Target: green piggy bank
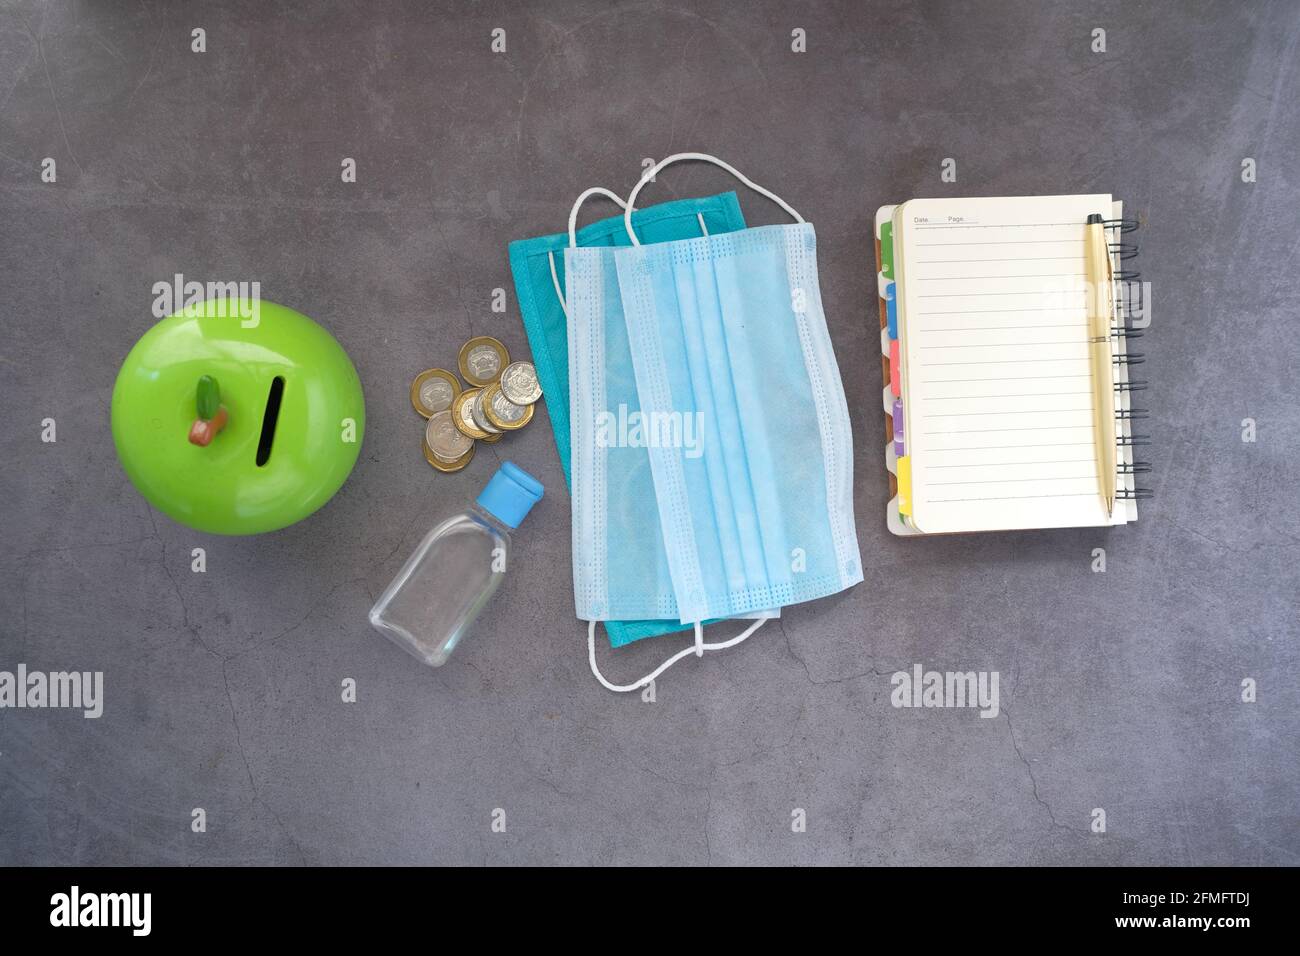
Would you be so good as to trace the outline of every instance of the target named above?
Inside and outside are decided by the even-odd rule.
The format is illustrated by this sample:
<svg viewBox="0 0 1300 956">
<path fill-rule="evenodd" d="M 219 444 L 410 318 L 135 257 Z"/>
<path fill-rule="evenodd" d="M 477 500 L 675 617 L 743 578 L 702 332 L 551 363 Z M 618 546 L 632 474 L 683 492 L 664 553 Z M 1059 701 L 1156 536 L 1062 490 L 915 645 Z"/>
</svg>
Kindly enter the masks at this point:
<svg viewBox="0 0 1300 956">
<path fill-rule="evenodd" d="M 347 479 L 358 457 L 365 426 L 364 396 L 357 372 L 340 344 L 318 324 L 294 310 L 265 301 L 214 299 L 188 307 L 156 323 L 129 352 L 116 379 L 111 402 L 111 429 L 119 460 L 132 483 L 152 505 L 176 521 L 201 531 L 229 535 L 249 535 L 279 529 L 305 518 L 325 504 Z"/>
</svg>

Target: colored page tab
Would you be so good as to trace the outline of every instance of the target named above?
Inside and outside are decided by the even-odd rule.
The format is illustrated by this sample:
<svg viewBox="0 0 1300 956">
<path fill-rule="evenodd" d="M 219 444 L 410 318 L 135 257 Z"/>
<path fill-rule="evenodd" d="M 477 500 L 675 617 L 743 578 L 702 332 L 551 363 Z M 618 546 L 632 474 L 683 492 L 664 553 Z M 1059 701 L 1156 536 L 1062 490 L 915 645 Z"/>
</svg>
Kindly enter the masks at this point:
<svg viewBox="0 0 1300 956">
<path fill-rule="evenodd" d="M 900 458 L 905 455 L 903 402 L 900 398 L 894 400 L 891 413 L 895 454 Z"/>
<path fill-rule="evenodd" d="M 891 283 L 894 279 L 894 262 L 892 228 L 892 222 L 886 222 L 881 225 L 881 272 Z"/>
<path fill-rule="evenodd" d="M 887 287 L 886 304 L 888 337 L 892 340 L 898 340 L 897 313 L 897 304 L 895 290 L 895 284 L 891 282 Z"/>
<path fill-rule="evenodd" d="M 891 391 L 894 398 L 901 398 L 901 364 L 899 339 L 892 339 L 890 343 L 890 354 L 889 358 Z"/>
<path fill-rule="evenodd" d="M 910 457 L 905 456 L 897 459 L 896 468 L 898 506 L 900 515 L 910 516 L 912 511 L 911 466 Z"/>
</svg>

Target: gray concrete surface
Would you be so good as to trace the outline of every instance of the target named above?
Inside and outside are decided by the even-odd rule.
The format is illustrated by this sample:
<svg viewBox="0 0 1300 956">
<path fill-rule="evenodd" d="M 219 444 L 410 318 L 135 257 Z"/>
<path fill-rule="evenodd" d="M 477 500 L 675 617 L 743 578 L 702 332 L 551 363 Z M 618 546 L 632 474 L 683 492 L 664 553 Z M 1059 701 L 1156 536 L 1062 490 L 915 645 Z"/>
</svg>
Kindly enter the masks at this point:
<svg viewBox="0 0 1300 956">
<path fill-rule="evenodd" d="M 1294 3 L 882 4 L 571 2 L 517 4 L 83 3 L 0 3 L 0 377 L 4 398 L 0 429 L 0 668 L 103 670 L 104 715 L 0 709 L 0 863 L 1293 864 L 1300 862 L 1297 616 L 1300 552 L 1298 343 L 1300 11 Z M 572 197 L 595 182 L 629 189 L 643 159 L 686 149 L 716 152 L 783 195 L 818 227 L 822 291 L 854 421 L 857 519 L 867 581 L 844 595 L 793 609 L 742 648 L 670 671 L 652 704 L 603 692 L 590 675 L 571 599 L 569 506 L 546 415 L 456 476 L 435 475 L 422 460 L 406 387 L 419 368 L 448 364 L 470 334 L 493 334 L 527 355 L 505 255 L 508 240 L 561 229 Z M 1139 263 L 1155 294 L 1154 323 L 1143 341 L 1156 495 L 1135 527 L 898 541 L 886 534 L 870 224 L 877 205 L 914 196 L 1061 193 L 1111 191 L 1144 216 Z M 264 297 L 313 315 L 349 349 L 366 387 L 370 423 L 356 473 L 324 511 L 281 533 L 243 540 L 198 535 L 151 511 L 118 467 L 107 422 L 118 363 L 151 322 L 151 285 L 178 272 L 195 279 L 259 279 Z M 519 534 L 515 575 L 448 666 L 427 672 L 368 629 L 365 611 L 427 527 L 472 496 L 506 455 L 541 476 L 549 491 Z M 889 674 L 913 666 L 1001 673 L 1001 714 L 892 708 Z M 728 189 L 723 173 L 697 166 L 665 174 L 653 199 Z M 638 676 L 682 638 L 602 654 L 611 674 Z M 742 193 L 751 222 L 778 221 L 774 207 Z M 511 289 L 507 314 L 489 311 L 493 288 Z M 939 182 L 942 158 L 958 160 L 958 183 Z M 358 182 L 340 182 L 341 158 L 357 159 Z M 191 548 L 207 549 L 207 573 L 190 572 Z M 42 158 L 57 160 L 57 183 L 40 182 Z M 494 27 L 507 30 L 507 52 L 489 52 Z M 806 29 L 807 53 L 790 52 L 792 29 Z M 1244 157 L 1257 160 L 1258 182 L 1240 181 Z M 43 418 L 57 420 L 57 443 L 40 441 Z M 1093 548 L 1107 549 L 1107 572 L 1091 572 Z M 344 678 L 357 681 L 358 702 L 340 701 Z M 191 53 L 191 30 L 202 27 L 208 52 Z M 1106 833 L 1090 832 L 1094 807 L 1106 810 Z M 1106 29 L 1106 53 L 1089 49 L 1095 27 Z M 206 833 L 191 831 L 193 808 L 206 810 Z M 1244 418 L 1257 422 L 1258 441 L 1242 443 Z M 1244 678 L 1257 681 L 1258 700 L 1241 701 Z"/>
</svg>

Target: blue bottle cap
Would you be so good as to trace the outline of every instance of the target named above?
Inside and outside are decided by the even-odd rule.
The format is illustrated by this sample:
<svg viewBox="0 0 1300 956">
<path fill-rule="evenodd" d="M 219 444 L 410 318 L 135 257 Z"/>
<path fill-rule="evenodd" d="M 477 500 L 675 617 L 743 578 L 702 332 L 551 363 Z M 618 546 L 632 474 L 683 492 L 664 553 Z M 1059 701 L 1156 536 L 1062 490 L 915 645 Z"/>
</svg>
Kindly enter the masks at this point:
<svg viewBox="0 0 1300 956">
<path fill-rule="evenodd" d="M 512 529 L 517 528 L 534 504 L 543 497 L 544 489 L 539 481 L 512 462 L 506 461 L 500 467 L 477 498 L 477 504 Z"/>
</svg>

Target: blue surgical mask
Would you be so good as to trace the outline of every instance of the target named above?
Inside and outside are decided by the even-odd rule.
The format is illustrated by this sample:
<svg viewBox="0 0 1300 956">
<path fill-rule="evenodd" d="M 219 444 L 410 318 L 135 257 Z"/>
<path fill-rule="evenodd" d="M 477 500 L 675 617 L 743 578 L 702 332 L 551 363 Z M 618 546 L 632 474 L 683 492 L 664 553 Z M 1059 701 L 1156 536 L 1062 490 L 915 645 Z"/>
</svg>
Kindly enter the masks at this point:
<svg viewBox="0 0 1300 956">
<path fill-rule="evenodd" d="M 629 213 L 623 217 L 631 246 L 609 251 L 607 260 L 592 258 L 591 294 L 617 295 L 625 323 L 642 416 L 679 436 L 677 441 L 648 441 L 647 451 L 669 575 L 681 622 L 696 622 L 798 603 L 833 594 L 863 580 L 852 505 L 852 443 L 846 402 L 820 299 L 814 230 L 789 205 L 712 156 L 690 153 L 668 157 L 647 172 L 627 200 L 632 205 L 644 186 L 668 164 L 687 159 L 713 162 L 777 203 L 798 222 L 653 244 L 643 242 Z M 689 420 L 703 437 L 697 448 L 685 442 Z M 617 274 L 617 293 L 609 288 L 609 259 Z"/>
<path fill-rule="evenodd" d="M 572 485 L 572 469 L 569 412 L 569 324 L 566 318 L 566 294 L 568 282 L 564 264 L 564 250 L 570 245 L 571 234 L 560 233 L 510 243 L 510 261 L 524 325 L 541 386 L 547 396 L 547 409 L 566 478 Z M 735 193 L 728 193 L 710 197 L 669 202 L 633 213 L 633 221 L 643 241 L 654 242 L 736 231 L 745 225 Z M 685 628 L 675 610 L 667 619 L 652 619 L 663 614 L 632 614 L 630 619 L 604 621 L 610 642 L 614 648 L 644 638 L 679 631 Z M 622 217 L 613 217 L 576 230 L 575 216 L 571 216 L 572 241 L 576 247 L 611 247 L 630 243 Z M 598 193 L 624 205 L 614 193 L 598 188 L 585 193 L 581 199 Z M 661 544 L 660 557 L 666 562 Z M 617 421 L 618 407 L 612 409 Z"/>
<path fill-rule="evenodd" d="M 598 621 L 654 618 L 681 621 L 654 496 L 655 492 L 647 442 L 654 440 L 654 423 L 644 420 L 638 397 L 632 356 L 620 301 L 613 246 L 578 247 L 572 230 L 581 204 L 596 190 L 589 190 L 579 197 L 570 216 L 571 238 L 565 256 L 572 464 L 571 483 L 573 570 L 576 614 L 581 620 Z M 683 436 L 688 455 L 699 450 L 701 435 L 690 421 Z"/>
</svg>

